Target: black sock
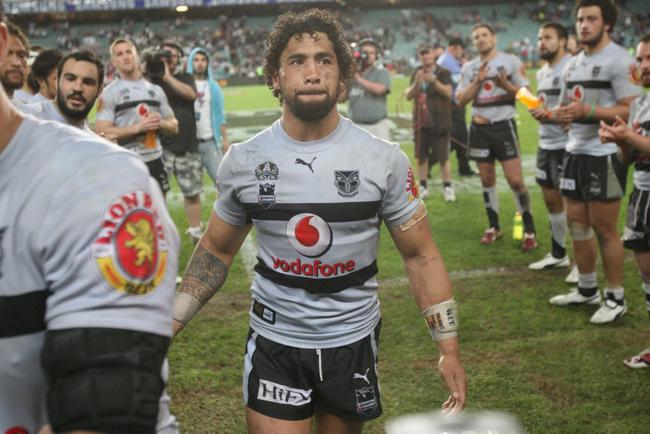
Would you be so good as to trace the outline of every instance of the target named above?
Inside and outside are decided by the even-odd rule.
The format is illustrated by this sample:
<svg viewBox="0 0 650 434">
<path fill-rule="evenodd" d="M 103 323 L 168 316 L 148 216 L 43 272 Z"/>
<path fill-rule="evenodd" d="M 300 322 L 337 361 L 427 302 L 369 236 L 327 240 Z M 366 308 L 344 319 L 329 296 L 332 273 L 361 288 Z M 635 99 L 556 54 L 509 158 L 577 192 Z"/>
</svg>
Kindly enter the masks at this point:
<svg viewBox="0 0 650 434">
<path fill-rule="evenodd" d="M 425 188 L 426 190 L 427 186 L 427 181 L 425 180 L 421 180 L 420 182 L 420 186 L 421 188 Z"/>
<path fill-rule="evenodd" d="M 443 182 L 443 188 L 450 187 L 451 187 L 451 182 Z"/>
</svg>

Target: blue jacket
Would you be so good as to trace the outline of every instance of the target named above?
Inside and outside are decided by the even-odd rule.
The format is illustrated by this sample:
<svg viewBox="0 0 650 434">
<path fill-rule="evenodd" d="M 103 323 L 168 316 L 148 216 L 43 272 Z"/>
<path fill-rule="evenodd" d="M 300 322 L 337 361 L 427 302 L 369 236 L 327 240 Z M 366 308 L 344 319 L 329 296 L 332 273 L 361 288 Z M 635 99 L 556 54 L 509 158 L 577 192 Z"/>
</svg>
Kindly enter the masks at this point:
<svg viewBox="0 0 650 434">
<path fill-rule="evenodd" d="M 221 127 L 225 122 L 224 98 L 221 88 L 217 82 L 213 77 L 213 73 L 210 64 L 210 58 L 208 52 L 203 48 L 199 47 L 192 50 L 189 55 L 187 63 L 187 72 L 193 75 L 193 60 L 195 55 L 199 52 L 205 55 L 208 60 L 207 77 L 210 88 L 211 114 L 212 121 L 211 123 L 215 142 L 219 148 L 222 148 L 221 137 Z"/>
</svg>

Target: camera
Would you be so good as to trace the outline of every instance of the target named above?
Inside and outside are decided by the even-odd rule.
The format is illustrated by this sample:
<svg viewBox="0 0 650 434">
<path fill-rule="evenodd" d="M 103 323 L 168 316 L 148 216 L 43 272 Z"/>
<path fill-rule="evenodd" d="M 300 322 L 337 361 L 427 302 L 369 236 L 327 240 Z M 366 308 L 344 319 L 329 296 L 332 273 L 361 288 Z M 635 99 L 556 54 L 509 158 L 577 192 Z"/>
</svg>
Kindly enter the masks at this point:
<svg viewBox="0 0 650 434">
<path fill-rule="evenodd" d="M 164 76 L 165 70 L 165 59 L 168 59 L 172 57 L 172 53 L 168 50 L 157 48 L 151 48 L 143 51 L 142 55 L 142 59 L 144 66 L 144 72 L 150 79 L 160 80 Z"/>
</svg>

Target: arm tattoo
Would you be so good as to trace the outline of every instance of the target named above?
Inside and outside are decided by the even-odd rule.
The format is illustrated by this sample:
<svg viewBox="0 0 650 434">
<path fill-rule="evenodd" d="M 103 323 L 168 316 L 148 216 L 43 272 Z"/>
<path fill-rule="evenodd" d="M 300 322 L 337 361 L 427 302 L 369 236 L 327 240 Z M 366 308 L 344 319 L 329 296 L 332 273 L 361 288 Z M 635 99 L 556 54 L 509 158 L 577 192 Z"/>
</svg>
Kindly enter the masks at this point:
<svg viewBox="0 0 650 434">
<path fill-rule="evenodd" d="M 189 263 L 182 281 L 179 291 L 190 294 L 198 300 L 204 305 L 221 288 L 225 281 L 228 273 L 228 266 L 216 256 L 199 244 Z"/>
</svg>

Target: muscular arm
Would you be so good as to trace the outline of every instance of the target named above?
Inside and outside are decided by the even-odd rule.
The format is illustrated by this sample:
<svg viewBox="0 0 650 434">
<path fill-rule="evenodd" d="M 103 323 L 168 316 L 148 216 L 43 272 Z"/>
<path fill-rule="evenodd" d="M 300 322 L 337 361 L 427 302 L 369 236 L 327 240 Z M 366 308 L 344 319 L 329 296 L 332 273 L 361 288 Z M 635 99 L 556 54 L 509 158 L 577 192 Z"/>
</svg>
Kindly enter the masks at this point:
<svg viewBox="0 0 650 434">
<path fill-rule="evenodd" d="M 206 231 L 190 259 L 181 284 L 177 291 L 174 307 L 174 336 L 178 333 L 191 319 L 219 290 L 223 286 L 234 257 L 238 251 L 251 228 L 250 224 L 242 226 L 232 226 L 213 213 Z"/>
<path fill-rule="evenodd" d="M 114 137 L 117 142 L 122 140 L 129 139 L 146 131 L 143 127 L 141 123 L 135 124 L 125 127 L 116 127 L 113 122 L 109 121 L 97 120 L 95 126 L 95 130 L 97 134 L 103 134 L 106 136 Z"/>
<path fill-rule="evenodd" d="M 166 134 L 171 135 L 177 135 L 179 131 L 179 126 L 178 122 L 176 118 L 172 116 L 172 117 L 162 119 L 160 123 L 160 130 Z"/>
<path fill-rule="evenodd" d="M 385 95 L 388 91 L 387 86 L 381 83 L 371 81 L 365 78 L 361 74 L 357 74 L 355 79 L 359 84 L 362 87 L 372 94 L 378 96 Z"/>
<path fill-rule="evenodd" d="M 558 122 L 562 123 L 571 122 L 577 119 L 593 118 L 607 122 L 614 122 L 618 116 L 625 121 L 629 115 L 629 107 L 633 101 L 638 97 L 636 95 L 618 100 L 616 106 L 608 107 L 594 106 L 593 114 L 589 104 L 583 103 L 575 100 L 567 105 L 561 106 L 551 111 L 552 115 Z"/>
<path fill-rule="evenodd" d="M 189 102 L 194 102 L 196 98 L 196 92 L 192 86 L 179 80 L 170 73 L 163 76 L 163 81 L 169 85 L 174 91 L 177 94 L 183 99 Z"/>
<path fill-rule="evenodd" d="M 465 88 L 461 89 L 457 89 L 456 96 L 456 104 L 459 106 L 463 106 L 470 102 L 474 100 L 478 94 L 481 86 L 481 83 L 478 79 L 471 82 L 470 85 Z"/>
<path fill-rule="evenodd" d="M 399 228 L 393 228 L 390 232 L 395 243 L 403 258 L 411 289 L 421 312 L 431 306 L 451 299 L 453 295 L 449 278 L 441 255 L 431 236 L 428 219 L 425 217 L 406 230 Z M 460 361 L 460 354 L 458 340 L 455 336 L 437 342 L 440 353 L 438 368 L 441 376 L 446 382 L 451 394 L 446 404 L 451 406 L 451 410 L 459 410 L 463 408 L 466 397 L 466 377 Z"/>
</svg>

